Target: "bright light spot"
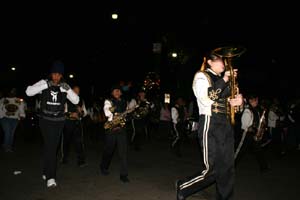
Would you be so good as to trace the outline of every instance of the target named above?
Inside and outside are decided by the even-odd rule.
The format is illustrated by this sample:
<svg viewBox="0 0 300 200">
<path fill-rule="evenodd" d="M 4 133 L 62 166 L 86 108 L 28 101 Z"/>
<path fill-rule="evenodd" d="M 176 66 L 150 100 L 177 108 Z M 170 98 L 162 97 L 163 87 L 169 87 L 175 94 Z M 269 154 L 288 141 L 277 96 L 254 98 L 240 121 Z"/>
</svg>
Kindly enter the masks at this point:
<svg viewBox="0 0 300 200">
<path fill-rule="evenodd" d="M 177 53 L 172 53 L 172 57 L 175 58 L 177 57 Z"/>
<path fill-rule="evenodd" d="M 71 74 L 70 73 L 69 78 L 74 78 L 74 76 L 75 75 Z"/>
<path fill-rule="evenodd" d="M 14 67 L 12 67 L 11 70 L 14 71 L 17 69 Z"/>
<path fill-rule="evenodd" d="M 116 20 L 117 18 L 118 20 L 118 14 L 114 14 L 116 13 L 112 14 L 112 19 Z"/>
</svg>

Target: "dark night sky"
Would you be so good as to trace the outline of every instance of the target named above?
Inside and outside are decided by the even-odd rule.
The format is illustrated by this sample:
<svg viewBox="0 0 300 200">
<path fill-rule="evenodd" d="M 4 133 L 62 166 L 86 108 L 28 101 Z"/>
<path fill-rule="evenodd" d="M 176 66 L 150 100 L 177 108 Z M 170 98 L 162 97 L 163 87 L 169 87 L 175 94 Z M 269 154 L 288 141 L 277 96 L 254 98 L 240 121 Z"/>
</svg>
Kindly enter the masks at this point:
<svg viewBox="0 0 300 200">
<path fill-rule="evenodd" d="M 298 37 L 295 23 L 297 19 L 293 12 L 283 13 L 291 10 L 280 5 L 269 5 L 269 7 L 263 7 L 257 4 L 237 5 L 237 9 L 227 5 L 204 3 L 197 6 L 174 3 L 157 3 L 147 4 L 143 2 L 133 3 L 112 1 L 109 5 L 100 4 L 94 5 L 71 4 L 66 6 L 56 4 L 40 5 L 36 8 L 27 8 L 20 6 L 1 7 L 1 74 L 9 74 L 7 65 L 12 64 L 18 66 L 18 77 L 27 75 L 19 81 L 13 81 L 21 85 L 31 84 L 45 75 L 53 59 L 61 59 L 65 63 L 67 72 L 72 72 L 80 76 L 79 82 L 86 85 L 93 84 L 99 85 L 104 83 L 104 77 L 113 77 L 114 81 L 122 78 L 129 79 L 136 77 L 143 77 L 147 71 L 153 70 L 153 65 L 152 43 L 166 39 L 163 47 L 166 52 L 183 50 L 184 54 L 188 55 L 188 60 L 179 70 L 183 70 L 187 74 L 181 74 L 180 79 L 186 80 L 188 86 L 193 74 L 201 64 L 202 53 L 209 49 L 226 44 L 238 44 L 247 48 L 246 53 L 240 58 L 239 65 L 241 84 L 248 90 L 255 90 L 259 87 L 261 92 L 273 94 L 280 88 L 280 93 L 287 88 L 295 89 L 295 74 L 289 74 L 288 67 L 294 67 L 290 56 L 294 57 L 298 55 L 291 49 L 297 46 Z M 168 71 L 172 66 L 167 57 L 162 59 L 160 71 Z M 114 11 L 119 12 L 119 21 L 110 20 L 110 16 Z M 10 80 L 4 80 L 6 85 Z M 101 73 L 95 72 L 100 69 Z M 280 75 L 281 81 L 277 80 Z"/>
</svg>

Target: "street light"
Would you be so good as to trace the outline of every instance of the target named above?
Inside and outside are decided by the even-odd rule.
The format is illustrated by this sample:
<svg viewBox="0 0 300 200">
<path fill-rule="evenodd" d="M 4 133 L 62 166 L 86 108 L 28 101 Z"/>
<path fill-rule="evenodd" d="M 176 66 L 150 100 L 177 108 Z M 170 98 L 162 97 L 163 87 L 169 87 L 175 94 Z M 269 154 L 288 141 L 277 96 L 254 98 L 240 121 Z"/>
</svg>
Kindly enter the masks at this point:
<svg viewBox="0 0 300 200">
<path fill-rule="evenodd" d="M 172 57 L 175 58 L 177 57 L 177 53 L 173 52 L 175 53 L 172 53 Z"/>
<path fill-rule="evenodd" d="M 74 76 L 75 75 L 71 74 L 70 73 L 69 78 L 73 79 L 71 78 L 74 78 Z"/>
<path fill-rule="evenodd" d="M 112 19 L 114 19 L 114 20 L 118 19 L 118 14 L 114 13 L 112 15 Z"/>
<path fill-rule="evenodd" d="M 14 71 L 17 69 L 15 67 L 11 67 L 11 70 Z"/>
</svg>

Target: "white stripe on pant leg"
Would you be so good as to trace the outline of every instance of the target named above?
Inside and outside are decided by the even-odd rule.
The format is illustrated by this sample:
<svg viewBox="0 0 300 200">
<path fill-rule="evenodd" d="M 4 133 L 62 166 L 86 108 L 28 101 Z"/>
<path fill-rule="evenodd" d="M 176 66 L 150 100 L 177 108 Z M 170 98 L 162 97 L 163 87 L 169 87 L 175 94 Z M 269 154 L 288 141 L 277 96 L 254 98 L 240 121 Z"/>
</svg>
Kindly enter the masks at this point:
<svg viewBox="0 0 300 200">
<path fill-rule="evenodd" d="M 208 135 L 210 120 L 210 116 L 205 116 L 205 119 L 203 133 L 203 154 L 204 162 L 206 169 L 202 171 L 201 175 L 196 177 L 189 181 L 180 185 L 180 189 L 183 189 L 192 185 L 195 183 L 200 181 L 204 179 L 205 176 L 209 170 L 208 153 Z"/>
<path fill-rule="evenodd" d="M 173 127 L 176 134 L 176 138 L 175 139 L 172 143 L 172 147 L 174 147 L 178 140 L 180 139 L 178 131 L 176 127 L 176 124 L 173 124 Z"/>
<path fill-rule="evenodd" d="M 236 150 L 234 155 L 234 159 L 236 159 L 238 154 L 242 147 L 242 146 L 244 143 L 245 138 L 247 134 L 247 130 L 245 130 L 244 132 L 243 130 L 243 134 L 240 142 Z"/>
<path fill-rule="evenodd" d="M 172 147 L 174 147 L 177 142 L 178 142 L 179 138 L 180 137 L 176 137 L 174 141 L 172 143 Z"/>
<path fill-rule="evenodd" d="M 135 137 L 136 133 L 135 127 L 134 120 L 134 119 L 131 120 L 133 131 L 131 139 L 131 141 L 132 143 Z"/>
<path fill-rule="evenodd" d="M 192 185 L 204 179 L 205 176 L 209 170 L 208 155 L 208 147 L 207 136 L 209 128 L 210 119 L 209 116 L 206 116 L 205 126 L 204 126 L 203 143 L 203 151 L 204 163 L 206 167 L 206 169 L 202 171 L 201 175 L 197 177 L 196 177 L 189 181 L 185 183 L 180 186 L 180 189 L 183 189 Z"/>
</svg>

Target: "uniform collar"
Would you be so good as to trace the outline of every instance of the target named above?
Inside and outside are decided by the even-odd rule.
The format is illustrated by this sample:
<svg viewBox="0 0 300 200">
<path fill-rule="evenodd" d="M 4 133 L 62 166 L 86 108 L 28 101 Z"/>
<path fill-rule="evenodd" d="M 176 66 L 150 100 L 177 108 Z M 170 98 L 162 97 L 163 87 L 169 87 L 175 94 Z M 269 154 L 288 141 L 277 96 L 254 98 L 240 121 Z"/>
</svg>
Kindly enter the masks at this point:
<svg viewBox="0 0 300 200">
<path fill-rule="evenodd" d="M 209 68 L 207 68 L 207 72 L 208 71 L 217 76 L 222 76 L 220 75 L 219 75 L 211 69 Z"/>
</svg>

